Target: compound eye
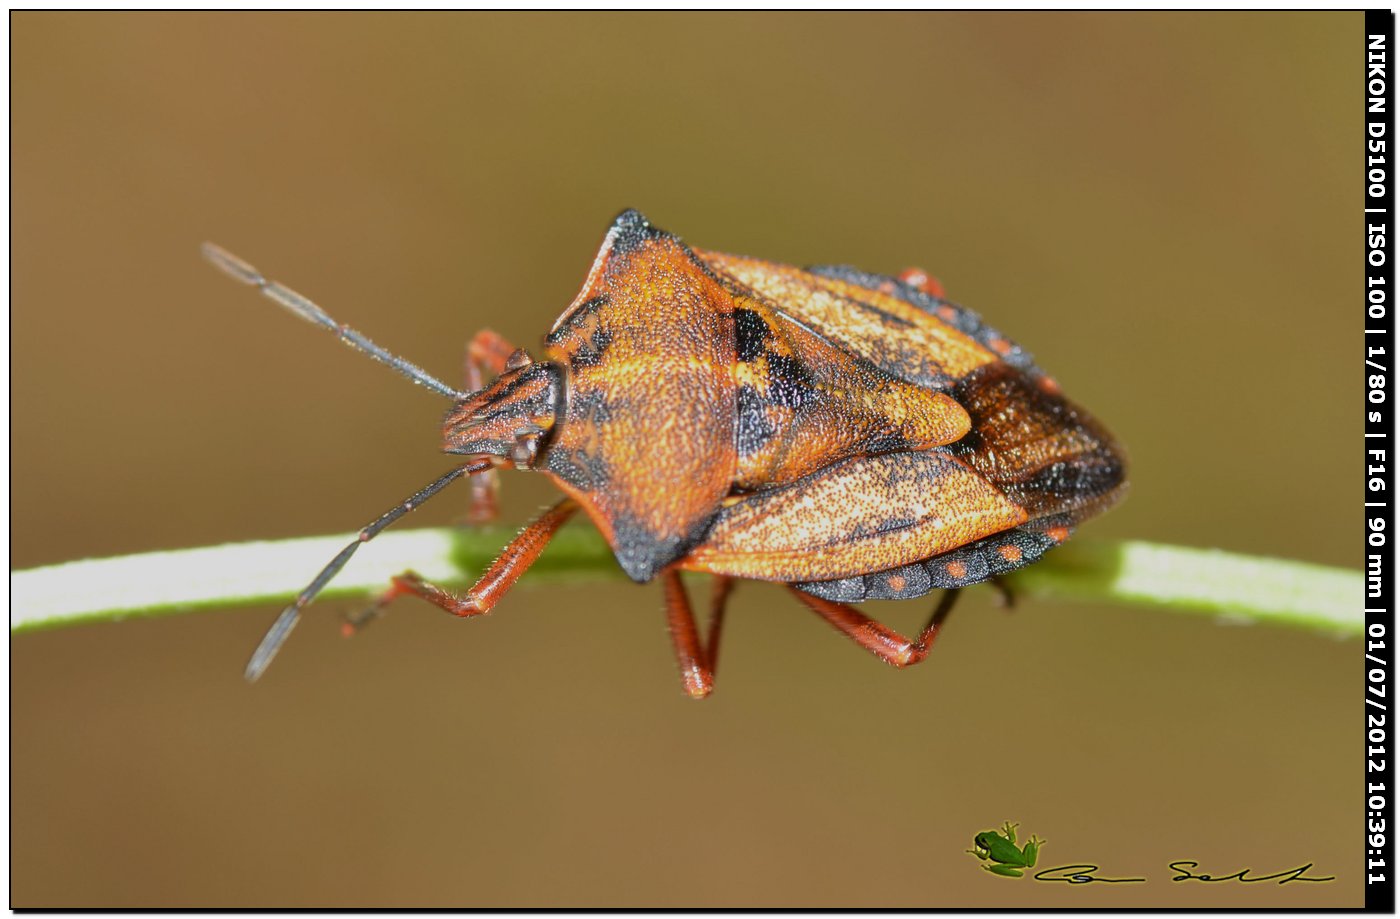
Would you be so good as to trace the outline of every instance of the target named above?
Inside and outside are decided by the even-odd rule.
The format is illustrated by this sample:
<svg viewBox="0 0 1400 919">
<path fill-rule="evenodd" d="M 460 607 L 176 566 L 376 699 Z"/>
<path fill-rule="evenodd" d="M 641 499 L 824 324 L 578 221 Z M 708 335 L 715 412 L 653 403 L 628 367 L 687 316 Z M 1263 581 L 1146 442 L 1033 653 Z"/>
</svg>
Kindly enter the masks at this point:
<svg viewBox="0 0 1400 919">
<path fill-rule="evenodd" d="M 519 429 L 515 434 L 515 438 L 510 448 L 509 457 L 516 468 L 522 470 L 531 468 L 538 452 L 542 430 L 535 425 Z"/>
<path fill-rule="evenodd" d="M 505 367 L 507 371 L 520 369 L 533 363 L 532 359 L 524 349 L 517 349 L 506 358 Z"/>
</svg>

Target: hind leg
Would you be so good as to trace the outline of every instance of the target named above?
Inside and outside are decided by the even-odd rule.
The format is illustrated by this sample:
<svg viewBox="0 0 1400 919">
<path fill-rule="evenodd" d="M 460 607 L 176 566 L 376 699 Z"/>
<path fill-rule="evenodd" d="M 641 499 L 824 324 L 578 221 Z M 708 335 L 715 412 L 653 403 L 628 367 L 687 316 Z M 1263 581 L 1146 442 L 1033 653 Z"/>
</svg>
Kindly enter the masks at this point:
<svg viewBox="0 0 1400 919">
<path fill-rule="evenodd" d="M 831 602 L 790 586 L 793 593 L 802 603 L 842 633 L 890 665 L 900 668 L 919 663 L 925 659 L 937 638 L 943 624 L 957 600 L 960 591 L 946 590 L 917 639 L 913 640 L 844 604 Z"/>
</svg>

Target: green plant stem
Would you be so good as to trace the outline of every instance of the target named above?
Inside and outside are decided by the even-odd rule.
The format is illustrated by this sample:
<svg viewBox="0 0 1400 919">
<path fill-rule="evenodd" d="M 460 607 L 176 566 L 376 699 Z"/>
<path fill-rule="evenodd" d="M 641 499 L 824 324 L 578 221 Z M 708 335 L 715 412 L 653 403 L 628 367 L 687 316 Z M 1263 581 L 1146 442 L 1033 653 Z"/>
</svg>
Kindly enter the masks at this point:
<svg viewBox="0 0 1400 919">
<path fill-rule="evenodd" d="M 1299 562 L 1132 541 L 1114 543 L 1077 540 L 1006 579 L 1018 596 L 1113 602 L 1222 616 L 1234 621 L 1278 623 L 1352 638 L 1363 633 L 1363 581 L 1361 573 Z M 245 543 L 72 562 L 11 573 L 11 633 L 128 616 L 176 613 L 211 607 L 290 600 L 331 557 L 355 537 L 348 535 Z M 393 575 L 412 568 L 431 580 L 461 584 L 483 569 L 513 534 L 501 528 L 466 530 L 442 528 L 387 532 L 362 549 L 322 593 L 324 597 L 371 594 L 383 589 Z M 560 532 L 527 577 L 527 581 L 617 578 L 621 576 L 608 548 L 596 531 L 577 526 Z"/>
</svg>

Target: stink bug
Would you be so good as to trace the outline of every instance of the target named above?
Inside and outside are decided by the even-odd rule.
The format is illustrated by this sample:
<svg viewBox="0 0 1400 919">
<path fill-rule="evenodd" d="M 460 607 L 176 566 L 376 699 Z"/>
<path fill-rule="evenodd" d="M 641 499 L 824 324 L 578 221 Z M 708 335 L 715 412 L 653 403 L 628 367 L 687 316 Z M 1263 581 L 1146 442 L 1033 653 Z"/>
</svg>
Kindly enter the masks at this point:
<svg viewBox="0 0 1400 919">
<path fill-rule="evenodd" d="M 801 268 L 691 248 L 628 209 L 609 228 L 580 293 L 548 331 L 541 361 L 484 331 L 470 345 L 467 391 L 458 391 L 330 318 L 320 308 L 213 245 L 203 251 L 217 267 L 453 403 L 444 425 L 444 450 L 469 459 L 365 527 L 276 620 L 247 666 L 246 677 L 258 678 L 307 606 L 363 543 L 457 478 L 473 477 L 472 518 L 490 517 L 493 469 L 509 465 L 544 472 L 566 496 L 525 528 L 466 594 L 456 597 L 410 572 L 395 578 L 372 612 L 402 594 L 414 594 L 462 618 L 487 613 L 540 554 L 555 532 L 580 508 L 599 528 L 626 574 L 638 583 L 662 578 L 668 622 L 686 692 L 697 699 L 711 692 L 726 599 L 734 578 L 780 582 L 817 615 L 889 664 L 902 667 L 924 660 L 959 589 L 1027 565 L 1067 538 L 1076 523 L 1113 505 L 1125 486 L 1125 459 L 1106 429 L 1065 399 L 1027 353 L 965 309 L 947 301 L 937 283 L 918 270 L 890 278 L 840 266 Z M 861 600 L 916 598 L 938 588 L 946 593 L 918 638 L 912 641 L 847 605 Z M 709 637 L 702 643 L 679 573 L 685 569 L 716 575 Z M 482 369 L 496 377 L 483 387 Z"/>
</svg>

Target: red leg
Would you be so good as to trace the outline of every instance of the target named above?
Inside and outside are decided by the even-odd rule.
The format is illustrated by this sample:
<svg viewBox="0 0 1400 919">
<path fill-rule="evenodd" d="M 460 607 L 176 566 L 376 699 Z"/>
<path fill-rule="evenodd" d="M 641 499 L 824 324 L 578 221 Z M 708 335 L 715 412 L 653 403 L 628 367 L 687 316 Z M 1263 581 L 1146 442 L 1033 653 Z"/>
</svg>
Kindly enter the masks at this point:
<svg viewBox="0 0 1400 919">
<path fill-rule="evenodd" d="M 465 517 L 466 523 L 471 526 L 483 526 L 492 522 L 499 516 L 499 476 L 494 469 L 472 479 L 470 483 L 468 505 Z"/>
<path fill-rule="evenodd" d="M 381 615 L 385 607 L 395 599 L 406 594 L 416 595 L 459 617 L 470 617 L 487 613 L 538 558 L 558 530 L 579 508 L 572 499 L 564 499 L 534 520 L 507 546 L 465 595 L 459 597 L 426 581 L 416 573 L 407 572 L 392 579 L 391 587 L 368 609 L 347 620 L 345 632 L 350 635 L 369 621 Z"/>
<path fill-rule="evenodd" d="M 915 287 L 932 296 L 941 299 L 946 299 L 946 294 L 944 288 L 940 281 L 922 269 L 912 268 L 905 270 L 898 275 L 899 280 L 911 286 Z"/>
<path fill-rule="evenodd" d="M 482 329 L 468 343 L 464 365 L 466 388 L 468 392 L 478 392 L 484 387 L 487 374 L 497 376 L 504 372 L 509 359 L 516 349 L 500 335 L 489 329 Z M 466 518 L 468 523 L 475 526 L 484 525 L 496 519 L 499 513 L 497 497 L 499 490 L 499 478 L 494 470 L 473 478 L 470 483 L 470 494 Z"/>
<path fill-rule="evenodd" d="M 716 579 L 712 605 L 712 615 L 707 646 L 701 644 L 693 612 L 677 569 L 671 568 L 662 573 L 668 624 L 679 666 L 684 690 L 691 698 L 704 699 L 713 689 L 719 638 L 732 579 L 725 577 Z"/>
<path fill-rule="evenodd" d="M 726 576 L 714 576 L 713 581 L 711 603 L 711 616 L 709 633 L 706 647 L 712 679 L 717 670 L 719 644 L 728 601 L 735 582 L 734 578 Z"/>
<path fill-rule="evenodd" d="M 1015 606 L 1016 597 L 1014 592 L 1003 576 L 992 576 L 988 582 L 998 593 L 998 605 L 1007 610 L 1012 610 Z"/>
<path fill-rule="evenodd" d="M 510 357 L 517 349 L 499 334 L 489 329 L 482 329 L 474 335 L 468 344 L 464 368 L 468 390 L 473 392 L 478 391 L 485 385 L 485 374 L 496 376 L 504 372 Z"/>
<path fill-rule="evenodd" d="M 898 632 L 889 628 L 849 606 L 819 598 L 790 587 L 791 591 L 808 607 L 840 631 L 889 664 L 901 668 L 918 663 L 926 658 L 936 639 L 943 622 L 951 611 L 958 595 L 958 590 L 946 590 L 917 640 L 911 641 Z"/>
</svg>

